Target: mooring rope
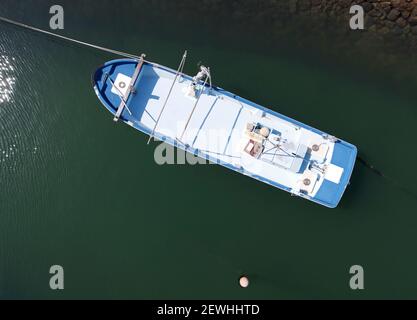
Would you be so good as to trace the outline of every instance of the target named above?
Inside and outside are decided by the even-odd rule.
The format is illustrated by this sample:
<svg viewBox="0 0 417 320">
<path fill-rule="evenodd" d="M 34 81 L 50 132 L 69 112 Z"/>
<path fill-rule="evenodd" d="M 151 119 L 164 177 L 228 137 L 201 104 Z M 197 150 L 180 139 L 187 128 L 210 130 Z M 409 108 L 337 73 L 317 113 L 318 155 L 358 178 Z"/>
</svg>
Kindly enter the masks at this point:
<svg viewBox="0 0 417 320">
<path fill-rule="evenodd" d="M 92 48 L 109 53 L 116 55 L 125 57 L 133 59 L 140 59 L 140 57 L 135 55 L 103 47 L 89 43 L 81 41 L 71 38 L 60 35 L 44 30 L 31 26 L 18 22 L 2 17 L 0 17 L 0 21 L 14 25 L 25 29 L 41 33 L 67 41 Z"/>
<path fill-rule="evenodd" d="M 361 163 L 367 168 L 369 169 L 374 173 L 384 178 L 387 178 L 381 171 L 377 169 L 371 164 L 362 157 L 358 155 L 357 158 L 357 160 Z"/>
<path fill-rule="evenodd" d="M 363 158 L 363 156 L 358 155 L 357 158 L 358 162 L 360 163 L 366 168 L 370 170 L 375 174 L 379 176 L 387 181 L 393 186 L 416 199 L 417 199 L 417 193 L 412 189 L 404 185 L 403 183 L 396 180 L 388 176 L 381 171 L 375 168 L 373 165 Z"/>
</svg>

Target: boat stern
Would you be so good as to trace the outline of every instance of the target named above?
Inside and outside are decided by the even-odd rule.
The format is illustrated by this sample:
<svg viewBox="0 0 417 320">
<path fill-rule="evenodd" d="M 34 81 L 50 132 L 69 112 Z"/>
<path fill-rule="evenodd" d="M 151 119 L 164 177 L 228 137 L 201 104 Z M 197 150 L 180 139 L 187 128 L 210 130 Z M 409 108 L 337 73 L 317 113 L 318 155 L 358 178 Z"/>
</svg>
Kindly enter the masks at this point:
<svg viewBox="0 0 417 320">
<path fill-rule="evenodd" d="M 325 178 L 320 188 L 314 197 L 313 200 L 330 208 L 336 208 L 338 205 L 346 189 L 350 182 L 351 177 L 356 160 L 357 154 L 357 147 L 344 141 L 339 141 L 335 143 L 332 158 L 329 167 L 331 168 L 330 172 L 326 173 Z"/>
</svg>

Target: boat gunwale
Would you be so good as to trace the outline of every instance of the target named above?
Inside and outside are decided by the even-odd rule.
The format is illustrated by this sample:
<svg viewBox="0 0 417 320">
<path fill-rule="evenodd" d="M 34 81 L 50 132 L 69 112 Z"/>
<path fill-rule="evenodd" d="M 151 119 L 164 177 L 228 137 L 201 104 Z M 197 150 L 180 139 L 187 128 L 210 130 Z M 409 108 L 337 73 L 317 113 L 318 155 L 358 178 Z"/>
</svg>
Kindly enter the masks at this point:
<svg viewBox="0 0 417 320">
<path fill-rule="evenodd" d="M 340 143 L 351 150 L 351 157 L 344 168 L 343 179 L 347 183 L 344 183 L 342 192 L 338 192 L 337 200 L 333 202 L 328 202 L 300 193 L 293 193 L 291 188 L 269 179 L 252 173 L 246 170 L 242 167 L 240 168 L 229 163 L 204 153 L 198 149 L 188 146 L 160 133 L 154 132 L 154 138 L 214 163 L 218 164 L 234 171 L 278 188 L 289 193 L 322 205 L 329 208 L 336 208 L 340 202 L 350 181 L 356 161 L 357 153 L 357 146 L 338 138 L 335 144 Z M 325 137 L 330 135 L 320 130 L 275 111 L 232 93 L 218 86 L 211 86 L 212 89 L 223 95 L 254 107 L 266 113 L 274 116 Z M 123 63 L 139 63 L 139 61 L 134 59 L 115 59 L 107 62 L 96 69 L 92 76 L 92 83 L 97 96 L 102 104 L 114 115 L 116 110 L 107 103 L 98 87 L 97 73 L 109 65 Z M 150 136 L 152 135 L 151 130 L 140 122 L 136 123 L 132 123 L 121 116 L 121 120 L 128 125 Z M 166 71 L 173 74 L 177 74 L 177 71 L 165 66 L 145 60 L 144 63 L 158 69 Z M 181 77 L 191 80 L 192 77 L 184 73 L 180 73 Z M 130 94 L 126 102 L 128 104 L 131 98 Z M 205 84 L 205 87 L 209 88 L 210 84 Z M 138 79 L 137 83 L 141 82 Z"/>
</svg>

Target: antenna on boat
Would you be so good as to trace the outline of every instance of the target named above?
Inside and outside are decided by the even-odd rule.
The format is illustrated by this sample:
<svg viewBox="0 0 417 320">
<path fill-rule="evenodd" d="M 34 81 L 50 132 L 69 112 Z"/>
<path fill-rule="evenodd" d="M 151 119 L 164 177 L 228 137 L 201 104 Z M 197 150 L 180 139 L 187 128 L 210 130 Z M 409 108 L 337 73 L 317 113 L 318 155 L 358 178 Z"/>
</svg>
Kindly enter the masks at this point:
<svg viewBox="0 0 417 320">
<path fill-rule="evenodd" d="M 149 144 L 151 140 L 154 136 L 156 130 L 162 115 L 166 107 L 174 87 L 176 83 L 179 76 L 183 74 L 183 71 L 185 64 L 187 56 L 187 50 L 186 50 L 183 55 L 182 59 L 179 66 L 175 77 L 168 94 L 165 100 L 164 104 L 155 124 L 147 143 L 149 146 Z"/>
</svg>

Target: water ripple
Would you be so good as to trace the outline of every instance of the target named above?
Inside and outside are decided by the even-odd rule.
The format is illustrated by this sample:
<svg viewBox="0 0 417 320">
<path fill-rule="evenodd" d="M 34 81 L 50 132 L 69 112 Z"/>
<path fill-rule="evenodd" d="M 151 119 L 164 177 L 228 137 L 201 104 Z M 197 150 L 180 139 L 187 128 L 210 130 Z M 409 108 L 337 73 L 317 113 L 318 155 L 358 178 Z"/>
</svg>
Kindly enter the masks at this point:
<svg viewBox="0 0 417 320">
<path fill-rule="evenodd" d="M 0 105 L 6 102 L 10 102 L 12 98 L 16 81 L 16 79 L 13 73 L 15 69 L 13 65 L 15 58 L 13 57 L 11 58 L 6 55 L 2 54 L 0 56 Z"/>
<path fill-rule="evenodd" d="M 61 111 L 57 106 L 55 95 L 50 92 L 60 92 L 60 83 L 53 77 L 59 68 L 54 61 L 53 55 L 46 54 L 48 42 L 40 40 L 32 34 L 9 28 L 0 31 L 0 181 L 2 188 L 0 195 L 0 215 L 13 226 L 20 216 L 29 221 L 40 219 L 39 213 L 45 208 L 52 197 L 51 193 L 55 192 L 52 181 L 59 183 L 67 174 L 63 164 L 66 153 L 65 143 L 51 143 L 55 138 L 59 129 L 59 124 L 65 121 Z"/>
</svg>

